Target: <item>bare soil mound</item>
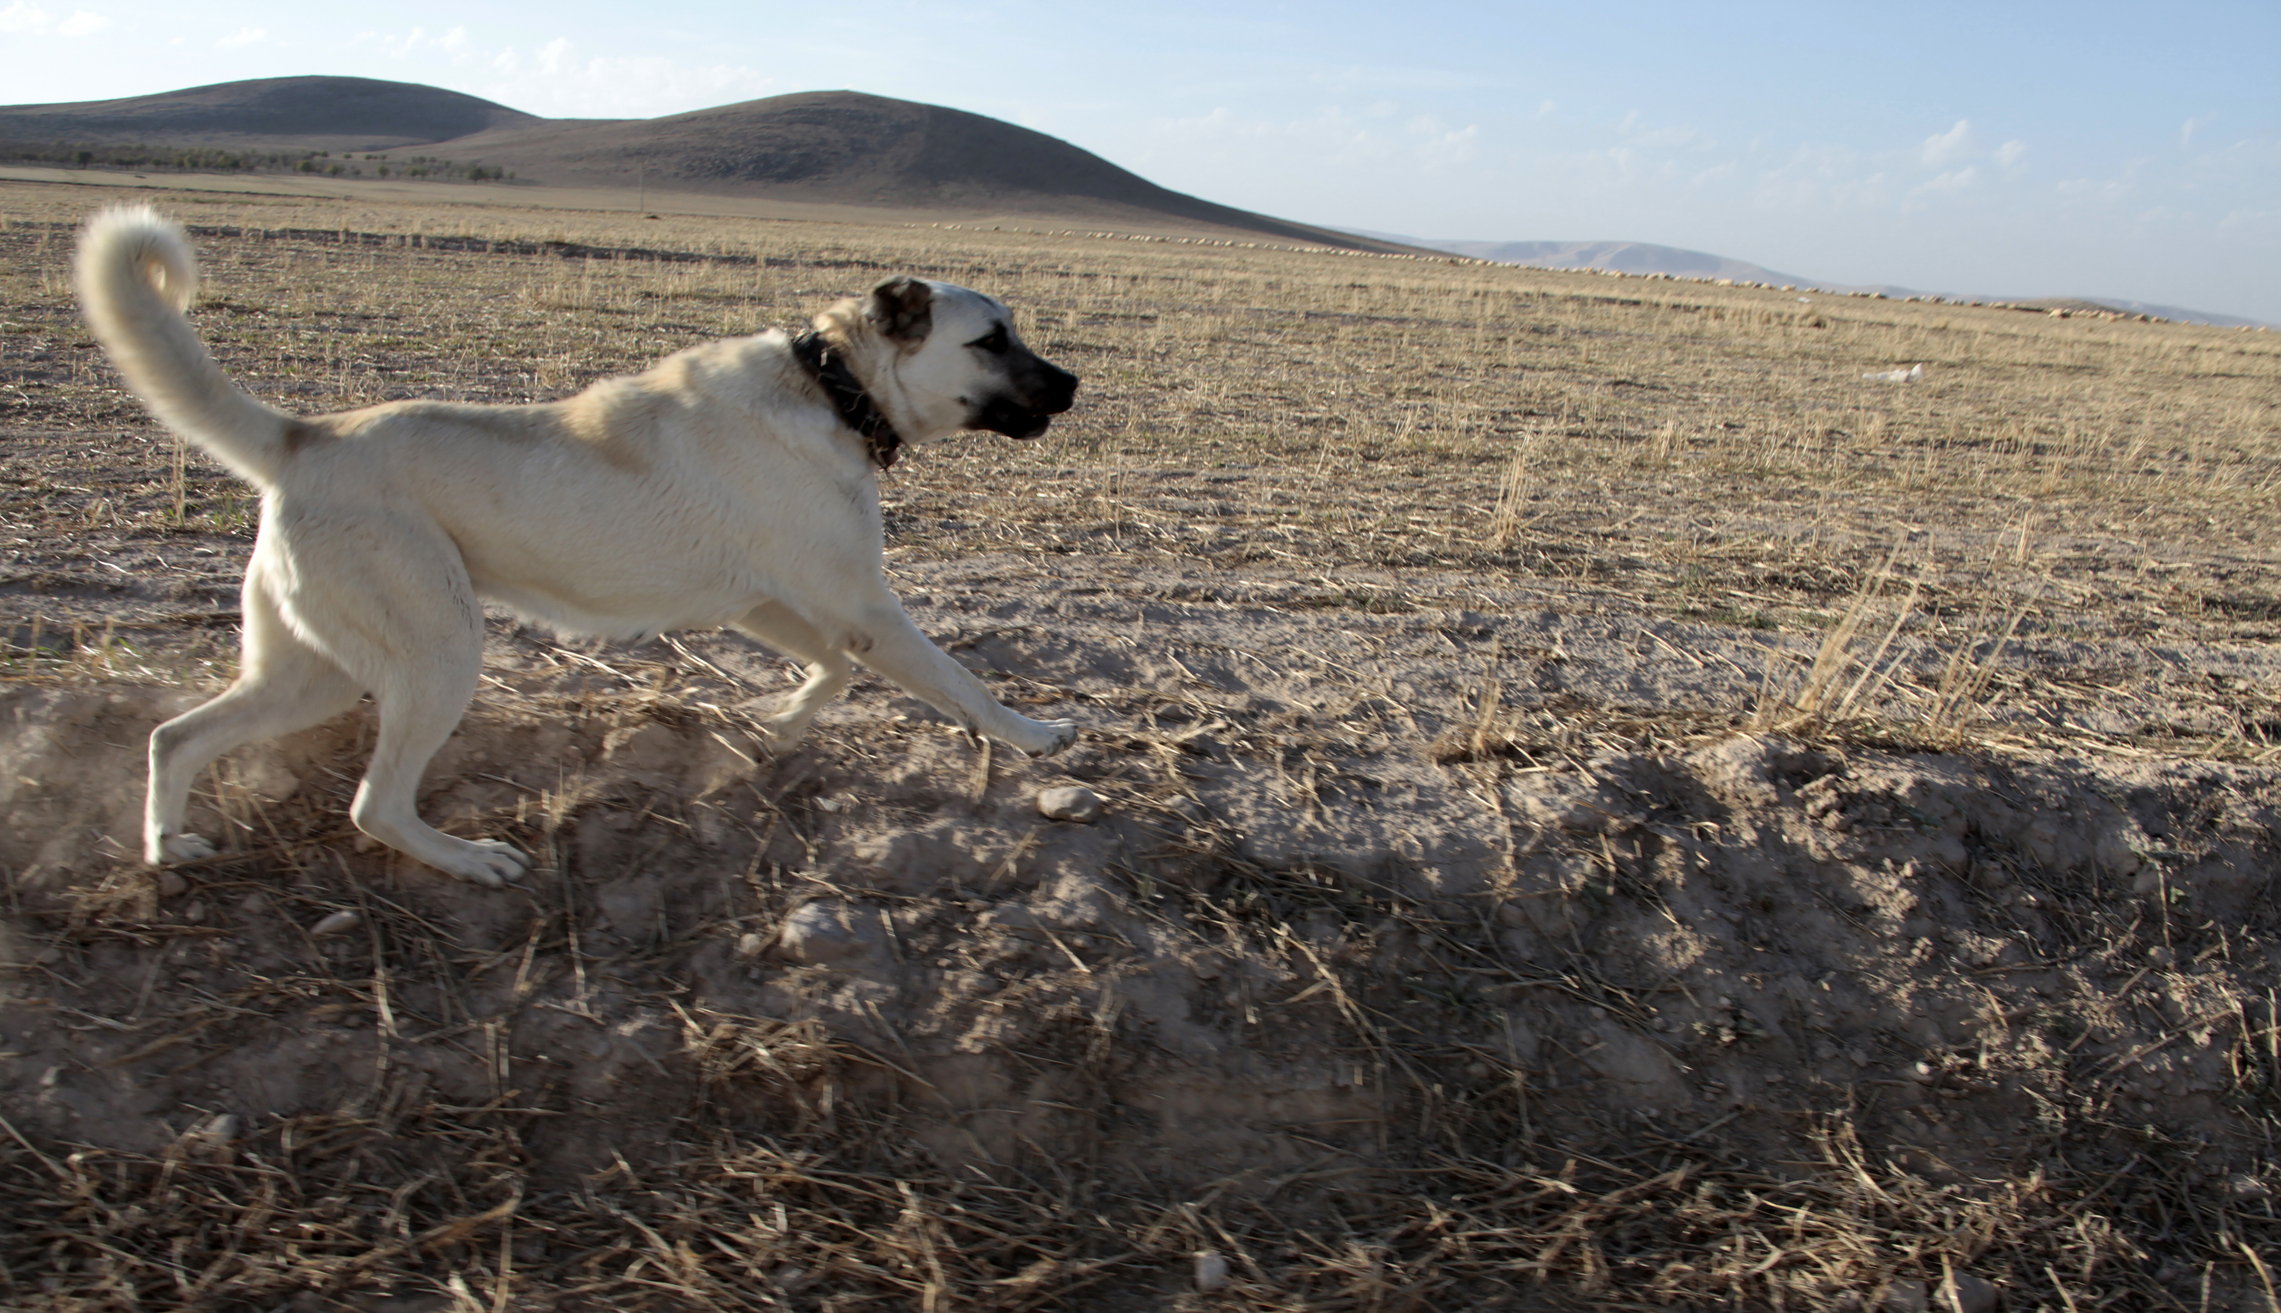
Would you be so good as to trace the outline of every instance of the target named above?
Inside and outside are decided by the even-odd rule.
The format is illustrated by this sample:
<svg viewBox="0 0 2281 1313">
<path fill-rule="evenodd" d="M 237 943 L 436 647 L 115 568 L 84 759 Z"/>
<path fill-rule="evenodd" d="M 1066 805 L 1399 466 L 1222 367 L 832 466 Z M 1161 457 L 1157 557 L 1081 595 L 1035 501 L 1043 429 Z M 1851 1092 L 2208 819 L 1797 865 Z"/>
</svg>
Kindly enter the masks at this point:
<svg viewBox="0 0 2281 1313">
<path fill-rule="evenodd" d="M 263 145 L 370 151 L 437 143 L 489 130 L 534 124 L 544 120 L 480 98 L 429 86 L 353 77 L 306 76 L 230 82 L 117 100 L 0 107 L 0 139 Z"/>
<path fill-rule="evenodd" d="M 37 1197 L 0 1244 L 70 1294 L 210 1305 L 484 1288 L 575 1306 L 835 1307 L 857 1295 L 975 1308 L 1188 1306 L 1201 1251 L 1231 1264 L 1220 1307 L 1286 1308 L 1292 1298 L 1478 1308 L 1512 1296 L 1897 1307 L 1946 1280 L 2029 1307 L 2068 1291 L 2264 1308 L 2247 1269 L 2216 1270 L 2169 1214 L 2273 1241 L 2276 1162 L 2262 1127 L 2280 1099 L 2271 833 L 2281 820 L 2281 771 L 2206 763 L 2012 762 L 1762 734 L 1621 732 L 1546 703 L 1501 713 L 1471 683 L 1491 649 L 1572 670 L 1580 708 L 1619 685 L 1666 704 L 1712 695 L 1687 663 L 1639 663 L 1645 635 L 1747 659 L 1747 645 L 1660 624 L 1511 608 L 1322 613 L 1316 582 L 983 561 L 913 569 L 905 588 L 924 624 L 1032 714 L 1077 714 L 1091 733 L 1065 758 L 1013 763 L 967 743 L 887 687 L 866 683 L 798 753 L 770 760 L 746 728 L 776 663 L 726 638 L 622 652 L 574 651 L 501 626 L 486 701 L 430 774 L 426 810 L 452 828 L 509 836 L 543 858 L 522 888 L 481 892 L 353 846 L 343 817 L 370 728 L 363 714 L 227 761 L 197 823 L 233 851 L 156 877 L 131 863 L 143 734 L 190 692 L 41 678 L 0 693 L 0 861 L 14 872 L 0 1080 L 17 1134 L 7 1170 Z M 1037 793 L 1074 783 L 1107 802 L 1095 825 L 1043 819 Z"/>
</svg>

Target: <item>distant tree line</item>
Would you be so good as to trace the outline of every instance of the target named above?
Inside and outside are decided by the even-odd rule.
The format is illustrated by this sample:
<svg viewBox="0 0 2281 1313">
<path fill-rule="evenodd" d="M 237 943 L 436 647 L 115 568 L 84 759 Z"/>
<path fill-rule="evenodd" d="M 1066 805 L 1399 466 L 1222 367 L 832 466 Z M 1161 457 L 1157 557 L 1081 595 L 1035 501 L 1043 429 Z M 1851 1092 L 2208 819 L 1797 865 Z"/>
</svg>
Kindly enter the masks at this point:
<svg viewBox="0 0 2281 1313">
<path fill-rule="evenodd" d="M 152 169 L 209 172 L 294 172 L 339 177 L 363 177 L 369 164 L 372 176 L 483 182 L 513 179 L 515 174 L 505 168 L 418 155 L 398 163 L 381 154 L 333 156 L 329 151 L 254 151 L 207 147 L 156 146 L 145 144 L 97 144 L 66 141 L 38 142 L 0 138 L 0 162 L 58 164 L 70 167 Z"/>
</svg>

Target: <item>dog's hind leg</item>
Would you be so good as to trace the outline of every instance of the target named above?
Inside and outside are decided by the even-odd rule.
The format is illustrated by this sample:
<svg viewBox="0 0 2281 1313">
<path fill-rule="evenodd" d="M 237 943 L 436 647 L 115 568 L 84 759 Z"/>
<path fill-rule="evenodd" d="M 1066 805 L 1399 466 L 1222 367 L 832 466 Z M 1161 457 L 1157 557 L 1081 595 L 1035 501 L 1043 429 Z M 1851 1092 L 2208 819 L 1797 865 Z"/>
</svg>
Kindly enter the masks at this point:
<svg viewBox="0 0 2281 1313">
<path fill-rule="evenodd" d="M 455 633 L 438 632 L 417 636 L 420 660 L 384 671 L 374 690 L 379 725 L 373 756 L 351 806 L 351 818 L 364 833 L 447 874 L 491 888 L 521 877 L 529 860 L 514 846 L 494 840 L 468 840 L 440 832 L 417 814 L 417 787 L 427 765 L 458 724 L 480 680 L 482 616 L 471 594 L 463 596 L 465 624 Z"/>
<path fill-rule="evenodd" d="M 806 665 L 806 678 L 775 713 L 761 722 L 769 734 L 771 751 L 789 751 L 804 735 L 821 707 L 844 691 L 852 675 L 852 664 L 844 654 L 830 644 L 814 627 L 780 603 L 771 601 L 754 608 L 731 626 Z"/>
<path fill-rule="evenodd" d="M 219 755 L 246 743 L 290 733 L 328 720 L 352 707 L 362 695 L 362 685 L 291 632 L 269 595 L 258 558 L 243 588 L 243 631 L 240 675 L 222 695 L 159 726 L 150 737 L 143 856 L 152 864 L 199 859 L 217 852 L 211 840 L 184 830 L 189 791 L 197 773 Z"/>
<path fill-rule="evenodd" d="M 483 613 L 456 545 L 434 525 L 391 516 L 330 515 L 293 523 L 280 511 L 280 538 L 289 536 L 300 589 L 283 601 L 287 614 L 374 695 L 378 724 L 374 752 L 351 806 L 352 820 L 367 835 L 447 874 L 492 888 L 521 875 L 529 863 L 520 850 L 499 841 L 462 839 L 434 829 L 417 815 L 417 789 L 425 768 L 458 723 L 481 678 Z"/>
<path fill-rule="evenodd" d="M 434 661 L 425 673 L 447 677 L 436 682 L 391 678 L 375 691 L 379 723 L 374 754 L 352 804 L 351 817 L 360 830 L 391 847 L 458 878 L 493 888 L 522 876 L 529 860 L 516 847 L 499 841 L 462 839 L 434 829 L 417 815 L 417 787 L 428 762 L 455 729 L 476 686 L 480 664 L 480 627 L 465 647 L 464 660 Z"/>
</svg>

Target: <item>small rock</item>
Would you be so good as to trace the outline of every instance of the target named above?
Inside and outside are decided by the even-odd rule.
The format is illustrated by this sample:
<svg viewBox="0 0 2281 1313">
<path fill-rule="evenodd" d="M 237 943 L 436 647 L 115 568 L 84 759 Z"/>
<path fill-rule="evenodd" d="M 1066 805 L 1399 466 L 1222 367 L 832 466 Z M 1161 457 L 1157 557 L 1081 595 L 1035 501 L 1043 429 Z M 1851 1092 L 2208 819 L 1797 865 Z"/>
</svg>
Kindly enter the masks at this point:
<svg viewBox="0 0 2281 1313">
<path fill-rule="evenodd" d="M 340 910 L 327 915 L 312 926 L 309 933 L 314 937 L 324 937 L 343 933 L 361 924 L 361 914 L 353 910 Z"/>
<path fill-rule="evenodd" d="M 175 870 L 161 870 L 157 876 L 157 888 L 161 898 L 171 898 L 184 893 L 188 887 L 187 879 Z"/>
<path fill-rule="evenodd" d="M 2150 949 L 2147 954 L 2149 962 L 2157 968 L 2166 968 L 2172 966 L 2176 960 L 2174 952 L 2167 947 L 2157 946 Z"/>
<path fill-rule="evenodd" d="M 1195 1255 L 1194 1272 L 1194 1285 L 1199 1292 L 1211 1293 L 1225 1289 L 1229 1281 L 1229 1265 L 1227 1259 L 1216 1251 L 1205 1251 Z"/>
<path fill-rule="evenodd" d="M 769 937 L 757 932 L 748 932 L 740 937 L 736 946 L 737 957 L 748 959 L 756 957 L 769 945 Z"/>
<path fill-rule="evenodd" d="M 233 1142 L 237 1138 L 240 1122 L 234 1114 L 218 1113 L 185 1133 L 181 1138 L 182 1149 L 189 1154 L 211 1161 L 227 1164 L 233 1159 Z"/>
<path fill-rule="evenodd" d="M 800 1293 L 816 1282 L 807 1269 L 791 1264 L 782 1264 L 771 1271 L 768 1278 L 771 1284 L 788 1293 Z"/>
<path fill-rule="evenodd" d="M 884 936 L 875 907 L 848 907 L 835 902 L 813 902 L 793 910 L 779 926 L 776 949 L 787 959 L 809 965 L 837 965 L 862 962 L 884 951 Z"/>
<path fill-rule="evenodd" d="M 1996 1307 L 1998 1292 L 1993 1284 L 1979 1277 L 1965 1273 L 1952 1273 L 1942 1281 L 1938 1306 L 1941 1313 L 1989 1313 Z"/>
<path fill-rule="evenodd" d="M 1104 811 L 1101 798 L 1091 790 L 1078 785 L 1067 785 L 1043 790 L 1036 797 L 1036 807 L 1040 814 L 1050 819 L 1090 824 L 1098 820 Z"/>
<path fill-rule="evenodd" d="M 1926 1283 L 1920 1280 L 1900 1280 L 1891 1283 L 1886 1289 L 1879 1306 L 1882 1313 L 1929 1313 L 1930 1303 Z"/>
</svg>

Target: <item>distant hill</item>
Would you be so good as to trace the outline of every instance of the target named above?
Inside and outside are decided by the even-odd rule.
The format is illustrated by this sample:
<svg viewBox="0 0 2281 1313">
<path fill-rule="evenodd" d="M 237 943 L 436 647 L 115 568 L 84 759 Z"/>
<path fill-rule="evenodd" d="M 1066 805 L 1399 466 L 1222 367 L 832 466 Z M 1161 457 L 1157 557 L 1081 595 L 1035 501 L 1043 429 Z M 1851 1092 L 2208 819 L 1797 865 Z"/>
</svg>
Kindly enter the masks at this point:
<svg viewBox="0 0 2281 1313">
<path fill-rule="evenodd" d="M 546 122 L 534 116 L 473 96 L 427 86 L 360 78 L 311 76 L 233 82 L 109 101 L 0 106 L 0 138 L 27 141 L 72 140 L 93 144 L 154 143 L 375 151 L 440 143 L 493 129 Z"/>
<path fill-rule="evenodd" d="M 2181 307 L 2110 298 L 2046 298 L 2034 300 L 2014 300 L 2011 304 L 2031 309 L 2110 310 L 2134 315 L 2141 314 L 2173 321 L 2205 324 L 2222 327 L 2264 327 L 2264 321 L 2212 313 Z"/>
<path fill-rule="evenodd" d="M 1556 242 L 1451 241 L 1418 242 L 1428 247 L 1497 262 L 1552 269 L 1605 269 L 1631 274 L 1663 273 L 1678 276 L 1721 278 L 1782 284 L 1806 285 L 1813 281 L 1718 255 L 1640 242 L 1588 241 Z"/>
<path fill-rule="evenodd" d="M 1369 233 L 1382 240 L 1470 256 L 1496 262 L 1551 269 L 1605 269 L 1631 274 L 1663 273 L 1675 276 L 1729 279 L 1840 292 L 1880 293 L 1895 298 L 1927 295 L 1919 290 L 1899 286 L 1842 284 L 1774 271 L 1751 263 L 1702 252 L 1638 242 L 1503 242 L 1417 239 L 1389 233 Z M 2171 306 L 2109 298 L 2054 297 L 2031 300 L 1943 293 L 1943 299 L 1993 301 L 2034 309 L 2110 310 L 2177 321 L 2227 327 L 2258 326 L 2261 321 Z"/>
<path fill-rule="evenodd" d="M 1376 251 L 1417 249 L 1248 212 L 1168 190 L 1060 139 L 980 115 L 846 90 L 791 94 L 651 120 L 547 120 L 475 97 L 416 84 L 314 76 L 221 84 L 123 100 L 0 107 L 0 155 L 8 142 L 220 147 L 240 149 L 374 152 L 415 148 L 456 163 L 512 172 L 518 183 L 733 195 L 975 216 L 1030 217 L 1057 224 L 1186 231 Z"/>
</svg>

